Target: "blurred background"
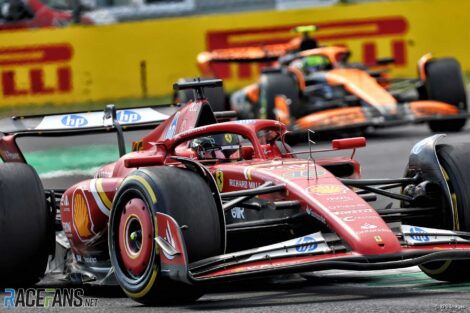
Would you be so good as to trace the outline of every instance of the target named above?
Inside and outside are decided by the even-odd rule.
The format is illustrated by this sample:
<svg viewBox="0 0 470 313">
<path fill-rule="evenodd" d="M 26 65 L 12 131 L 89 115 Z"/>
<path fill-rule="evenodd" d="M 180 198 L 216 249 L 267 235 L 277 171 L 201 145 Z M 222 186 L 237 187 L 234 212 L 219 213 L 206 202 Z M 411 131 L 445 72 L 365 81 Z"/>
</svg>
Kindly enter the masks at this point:
<svg viewBox="0 0 470 313">
<path fill-rule="evenodd" d="M 201 75 L 196 62 L 197 53 L 214 49 L 286 42 L 297 35 L 290 31 L 294 26 L 314 24 L 321 28 L 314 35 L 322 45 L 347 45 L 352 51 L 351 61 L 373 65 L 378 58 L 393 57 L 396 62 L 390 66 L 390 76 L 416 77 L 418 58 L 429 52 L 438 57 L 453 56 L 459 60 L 465 73 L 470 71 L 470 34 L 467 30 L 470 16 L 470 0 L 392 0 L 386 1 L 354 0 L 0 0 L 0 115 L 49 113 L 103 108 L 105 103 L 114 103 L 119 107 L 125 107 L 167 103 L 171 101 L 172 84 L 182 77 L 195 77 Z M 217 75 L 225 80 L 225 90 L 232 91 L 257 79 L 260 68 L 257 64 L 222 64 L 217 67 Z"/>
</svg>

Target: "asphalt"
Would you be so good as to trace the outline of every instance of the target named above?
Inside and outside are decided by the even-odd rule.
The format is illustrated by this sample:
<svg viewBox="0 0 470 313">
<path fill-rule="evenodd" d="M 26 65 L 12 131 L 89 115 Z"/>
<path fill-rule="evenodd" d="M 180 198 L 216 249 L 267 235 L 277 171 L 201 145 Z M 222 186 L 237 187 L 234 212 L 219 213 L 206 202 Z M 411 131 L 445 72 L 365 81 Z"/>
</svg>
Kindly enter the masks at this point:
<svg viewBox="0 0 470 313">
<path fill-rule="evenodd" d="M 211 287 L 199 301 L 191 305 L 151 308 L 143 307 L 129 299 L 116 287 L 85 287 L 85 297 L 98 299 L 94 308 L 83 308 L 79 311 L 94 312 L 266 312 L 352 312 L 470 312 L 470 284 L 449 284 L 430 280 L 415 267 L 406 269 L 371 272 L 329 271 L 289 276 Z M 367 147 L 357 151 L 356 158 L 362 163 L 362 175 L 366 178 L 400 177 L 407 163 L 409 151 L 415 143 L 431 134 L 425 125 L 380 130 L 368 135 Z M 80 177 L 49 178 L 44 181 L 45 186 L 65 186 L 81 178 Z M 470 142 L 470 125 L 463 132 L 449 135 L 443 142 Z M 72 287 L 51 277 L 46 277 L 40 285 L 44 287 Z M 46 312 L 77 312 L 77 309 L 70 308 L 54 309 L 49 308 Z M 67 139 L 55 139 L 50 145 L 71 145 Z M 14 312 L 41 312 L 46 310 L 17 308 Z M 330 143 L 323 141 L 317 143 L 316 147 L 325 149 Z M 388 202 L 381 199 L 375 206 L 385 206 Z M 307 149 L 306 145 L 299 144 L 295 149 Z M 8 309 L 0 308 L 0 312 L 8 312 Z M 93 138 L 87 138 L 88 142 L 93 142 Z M 38 147 L 44 147 L 48 140 Z"/>
</svg>

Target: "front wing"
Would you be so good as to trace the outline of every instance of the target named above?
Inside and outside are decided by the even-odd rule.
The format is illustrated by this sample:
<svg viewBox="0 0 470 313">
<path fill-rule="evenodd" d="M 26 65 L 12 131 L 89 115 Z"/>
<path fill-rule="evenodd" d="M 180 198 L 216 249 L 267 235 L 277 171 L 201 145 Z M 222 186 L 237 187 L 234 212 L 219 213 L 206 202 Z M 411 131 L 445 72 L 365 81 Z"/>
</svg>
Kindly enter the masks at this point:
<svg viewBox="0 0 470 313">
<path fill-rule="evenodd" d="M 377 270 L 409 267 L 433 261 L 456 260 L 470 259 L 470 233 L 411 226 L 407 225 L 394 225 L 393 230 L 402 245 L 401 251 L 393 254 L 373 255 L 362 255 L 349 249 L 336 234 L 325 234 L 318 232 L 286 241 L 253 249 L 217 256 L 188 264 L 184 243 L 180 227 L 174 219 L 161 213 L 157 213 L 157 220 L 163 220 L 156 241 L 162 251 L 160 255 L 162 267 L 165 271 L 161 274 L 176 279 L 196 283 L 216 281 L 223 281 L 277 274 L 336 269 L 360 270 Z"/>
</svg>

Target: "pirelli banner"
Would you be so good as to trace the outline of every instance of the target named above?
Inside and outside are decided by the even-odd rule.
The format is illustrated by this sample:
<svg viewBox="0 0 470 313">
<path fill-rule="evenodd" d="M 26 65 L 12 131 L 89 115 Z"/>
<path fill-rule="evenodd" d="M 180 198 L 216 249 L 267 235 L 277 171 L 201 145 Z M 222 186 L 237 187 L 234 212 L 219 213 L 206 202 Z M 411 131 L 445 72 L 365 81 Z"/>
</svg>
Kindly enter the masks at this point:
<svg viewBox="0 0 470 313">
<path fill-rule="evenodd" d="M 410 0 L 362 4 L 340 5 L 328 7 L 280 11 L 264 11 L 247 13 L 166 19 L 104 26 L 72 26 L 67 28 L 5 32 L 0 32 L 0 106 L 40 103 L 66 103 L 169 95 L 172 85 L 178 78 L 198 76 L 199 72 L 196 63 L 196 55 L 201 51 L 213 49 L 284 42 L 296 35 L 289 31 L 294 26 L 306 24 L 317 24 L 321 29 L 316 35 L 322 45 L 345 44 L 352 50 L 352 61 L 371 63 L 377 58 L 393 56 L 397 61 L 392 70 L 393 75 L 416 76 L 416 63 L 421 55 L 431 51 L 435 56 L 454 56 L 460 60 L 465 71 L 470 71 L 470 33 L 467 28 L 470 17 L 470 0 Z M 257 77 L 260 68 L 253 64 L 218 64 L 217 72 L 229 90 L 245 85 Z"/>
</svg>

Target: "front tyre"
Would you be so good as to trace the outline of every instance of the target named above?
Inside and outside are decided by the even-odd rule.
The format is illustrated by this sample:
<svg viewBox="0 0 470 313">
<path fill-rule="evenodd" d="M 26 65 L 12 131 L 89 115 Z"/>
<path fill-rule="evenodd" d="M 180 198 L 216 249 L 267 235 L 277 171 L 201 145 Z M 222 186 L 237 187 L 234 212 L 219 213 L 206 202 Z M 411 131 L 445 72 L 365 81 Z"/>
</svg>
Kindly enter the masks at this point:
<svg viewBox="0 0 470 313">
<path fill-rule="evenodd" d="M 468 174 L 470 171 L 470 144 L 466 143 L 452 145 L 438 145 L 436 148 L 441 165 L 451 193 L 453 205 L 457 212 L 453 219 L 455 225 L 454 230 L 461 231 L 470 231 L 470 194 L 467 187 L 470 186 L 470 178 Z M 470 281 L 470 260 L 459 261 L 450 260 L 438 262 L 431 262 L 420 266 L 421 270 L 433 279 L 451 282 L 459 282 Z"/>
<path fill-rule="evenodd" d="M 455 106 L 463 111 L 467 111 L 467 98 L 464 81 L 462 76 L 460 64 L 454 58 L 445 58 L 428 61 L 425 68 L 427 79 L 426 77 L 425 86 L 428 99 L 447 103 Z M 429 121 L 429 128 L 434 132 L 458 132 L 466 125 L 466 118 L 458 118 L 454 119 Z"/>
<path fill-rule="evenodd" d="M 173 281 L 163 276 L 160 271 L 160 263 L 159 250 L 154 239 L 158 236 L 157 230 L 156 211 L 172 216 L 181 225 L 188 226 L 182 231 L 190 263 L 191 262 L 223 253 L 223 246 L 217 206 L 209 188 L 203 179 L 198 175 L 188 170 L 163 166 L 161 167 L 135 171 L 124 180 L 116 196 L 110 216 L 108 239 L 111 259 L 117 281 L 128 296 L 137 301 L 146 305 L 193 302 L 202 296 L 203 292 L 199 287 L 179 282 Z"/>
</svg>

